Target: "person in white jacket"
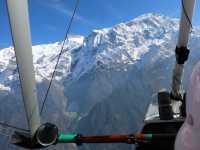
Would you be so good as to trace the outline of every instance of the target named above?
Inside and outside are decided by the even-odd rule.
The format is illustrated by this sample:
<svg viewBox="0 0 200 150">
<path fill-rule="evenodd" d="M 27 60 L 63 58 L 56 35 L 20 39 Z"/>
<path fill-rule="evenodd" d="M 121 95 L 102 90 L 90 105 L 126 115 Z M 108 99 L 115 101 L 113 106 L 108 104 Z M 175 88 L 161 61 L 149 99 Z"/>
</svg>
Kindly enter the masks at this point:
<svg viewBox="0 0 200 150">
<path fill-rule="evenodd" d="M 185 121 L 179 131 L 176 138 L 175 145 L 175 150 L 200 150 L 200 61 L 195 67 L 193 71 L 190 79 L 190 83 L 187 91 L 186 102 L 186 113 L 187 115 Z"/>
</svg>

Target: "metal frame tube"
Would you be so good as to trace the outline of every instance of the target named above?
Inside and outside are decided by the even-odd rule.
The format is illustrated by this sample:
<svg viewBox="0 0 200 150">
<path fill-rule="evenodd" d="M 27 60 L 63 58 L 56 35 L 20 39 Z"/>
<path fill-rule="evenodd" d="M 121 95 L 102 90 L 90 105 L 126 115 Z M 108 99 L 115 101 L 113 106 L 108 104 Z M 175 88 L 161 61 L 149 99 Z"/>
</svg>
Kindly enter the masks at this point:
<svg viewBox="0 0 200 150">
<path fill-rule="evenodd" d="M 28 5 L 28 1 L 26 0 L 7 0 L 7 5 L 11 30 L 13 41 L 14 48 L 16 56 L 19 72 L 22 89 L 23 100 L 27 117 L 28 123 L 31 133 L 32 137 L 35 133 L 35 132 L 40 125 L 40 118 L 38 105 L 35 80 L 33 62 L 31 38 L 30 31 L 29 22 Z"/>
<path fill-rule="evenodd" d="M 191 29 L 191 25 L 193 13 L 195 2 L 195 0 L 182 0 L 182 4 L 183 4 L 182 8 L 180 24 L 179 29 L 179 33 L 178 37 L 177 46 L 179 48 L 183 47 L 187 47 L 188 43 L 189 36 Z M 179 97 L 180 99 L 181 94 L 182 76 L 183 72 L 184 64 L 178 64 L 177 61 L 174 67 L 172 81 L 172 95 L 178 99 Z"/>
</svg>

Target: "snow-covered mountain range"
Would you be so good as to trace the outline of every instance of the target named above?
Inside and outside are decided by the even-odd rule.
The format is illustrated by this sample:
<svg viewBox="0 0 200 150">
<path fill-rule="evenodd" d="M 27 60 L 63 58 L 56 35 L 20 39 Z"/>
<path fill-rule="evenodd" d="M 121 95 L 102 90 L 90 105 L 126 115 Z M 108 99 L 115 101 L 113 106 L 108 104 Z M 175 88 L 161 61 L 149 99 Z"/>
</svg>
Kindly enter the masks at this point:
<svg viewBox="0 0 200 150">
<path fill-rule="evenodd" d="M 148 105 L 151 101 L 156 100 L 156 94 L 158 90 L 163 88 L 170 89 L 172 69 L 175 61 L 174 54 L 178 31 L 178 20 L 164 16 L 150 13 L 151 14 L 145 14 L 125 23 L 121 23 L 109 28 L 94 30 L 88 37 L 76 36 L 70 36 L 68 42 L 65 46 L 65 50 L 60 61 L 45 110 L 44 119 L 54 122 L 62 129 L 66 131 L 78 131 L 84 134 L 96 134 L 111 133 L 115 132 L 120 133 L 130 133 L 138 131 L 141 127 Z M 0 49 L 0 120 L 5 120 L 8 122 L 17 124 L 24 127 L 26 124 L 21 96 L 15 57 L 13 47 Z M 55 43 L 47 44 L 33 46 L 33 55 L 36 78 L 38 90 L 38 97 L 40 104 L 44 95 L 57 59 L 61 44 L 59 41 Z M 186 88 L 190 73 L 194 65 L 200 58 L 200 45 L 197 44 L 200 42 L 200 29 L 194 27 L 191 37 L 189 46 L 191 49 L 190 59 L 186 66 L 184 80 L 184 85 Z M 101 145 L 99 146 L 94 145 L 83 147 L 79 149 L 116 149 L 129 149 L 130 147 L 126 145 L 109 146 Z M 0 140 L 0 145 L 5 145 L 5 140 Z M 71 149 L 77 149 L 72 144 Z"/>
</svg>

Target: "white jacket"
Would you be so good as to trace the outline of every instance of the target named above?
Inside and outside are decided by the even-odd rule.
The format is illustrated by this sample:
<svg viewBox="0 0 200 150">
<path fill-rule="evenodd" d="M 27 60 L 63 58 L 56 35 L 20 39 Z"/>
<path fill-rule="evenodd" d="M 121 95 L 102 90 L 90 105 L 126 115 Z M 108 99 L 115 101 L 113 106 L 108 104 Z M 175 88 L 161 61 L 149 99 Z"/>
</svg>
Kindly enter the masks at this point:
<svg viewBox="0 0 200 150">
<path fill-rule="evenodd" d="M 176 138 L 175 145 L 175 150 L 200 150 L 200 61 L 195 67 L 193 71 L 190 79 L 190 83 L 187 91 L 186 106 L 186 111 L 187 115 L 186 119 L 184 123 L 180 129 Z"/>
</svg>

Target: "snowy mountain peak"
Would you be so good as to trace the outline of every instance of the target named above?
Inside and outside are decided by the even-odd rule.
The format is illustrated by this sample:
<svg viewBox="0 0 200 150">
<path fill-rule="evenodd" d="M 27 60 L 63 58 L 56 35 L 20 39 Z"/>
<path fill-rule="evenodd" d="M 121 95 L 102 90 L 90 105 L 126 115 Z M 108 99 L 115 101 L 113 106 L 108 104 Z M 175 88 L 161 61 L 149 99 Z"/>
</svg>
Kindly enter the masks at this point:
<svg viewBox="0 0 200 150">
<path fill-rule="evenodd" d="M 55 66 L 56 60 L 61 48 L 61 42 L 54 42 L 56 43 L 46 44 L 36 45 L 32 47 L 33 51 L 33 59 L 36 75 L 37 82 L 38 81 L 42 81 L 45 77 L 45 79 L 49 79 L 52 73 Z M 18 80 L 18 75 L 16 67 L 16 60 L 14 51 L 13 47 L 10 47 L 0 50 L 0 80 L 1 78 L 0 83 L 4 84 L 8 84 L 14 80 Z M 71 59 L 70 54 L 72 50 L 77 48 L 81 46 L 83 44 L 84 38 L 83 36 L 78 36 L 80 35 L 71 36 L 71 34 L 68 38 L 69 40 L 70 41 L 66 42 L 65 49 L 61 58 L 59 68 L 58 66 L 57 72 L 56 79 L 59 80 L 61 76 L 63 77 L 68 75 L 69 70 L 69 66 L 71 62 Z"/>
<path fill-rule="evenodd" d="M 128 22 L 118 24 L 110 28 L 106 28 L 99 30 L 95 30 L 88 36 L 84 38 L 84 37 L 77 35 L 70 35 L 68 43 L 65 46 L 65 50 L 61 58 L 56 74 L 56 80 L 60 80 L 70 75 L 70 78 L 74 79 L 78 79 L 87 72 L 92 69 L 104 68 L 111 69 L 125 69 L 128 65 L 137 63 L 139 60 L 141 61 L 147 52 L 152 51 L 156 49 L 160 49 L 164 47 L 163 43 L 166 43 L 172 39 L 178 29 L 178 20 L 163 16 L 158 14 L 149 13 L 140 16 Z M 50 78 L 55 65 L 56 59 L 59 52 L 61 46 L 60 42 L 49 44 L 45 44 L 33 46 L 33 57 L 36 75 L 38 81 L 42 81 L 44 78 L 48 79 Z M 1 80 L 1 83 L 5 81 L 16 79 L 16 65 L 14 53 L 12 48 L 8 48 L 0 50 L 0 68 L 1 74 L 0 78 L 6 80 Z M 167 51 L 166 57 L 173 54 L 173 51 Z M 157 53 L 162 53 L 166 51 L 164 51 Z"/>
<path fill-rule="evenodd" d="M 122 23 L 118 24 L 111 28 L 107 28 L 100 30 L 95 30 L 85 39 L 84 44 L 81 49 L 79 54 L 80 56 L 76 63 L 76 67 L 73 72 L 74 76 L 80 76 L 96 66 L 97 68 L 100 65 L 109 68 L 118 68 L 124 66 L 128 64 L 132 64 L 137 62 L 137 60 L 141 60 L 143 55 L 147 53 L 151 48 L 152 45 L 159 46 L 164 42 L 171 40 L 172 34 L 176 32 L 178 28 L 178 20 L 167 17 L 161 15 L 155 14 L 149 13 L 151 14 L 146 14 L 138 17 L 127 23 Z"/>
</svg>

